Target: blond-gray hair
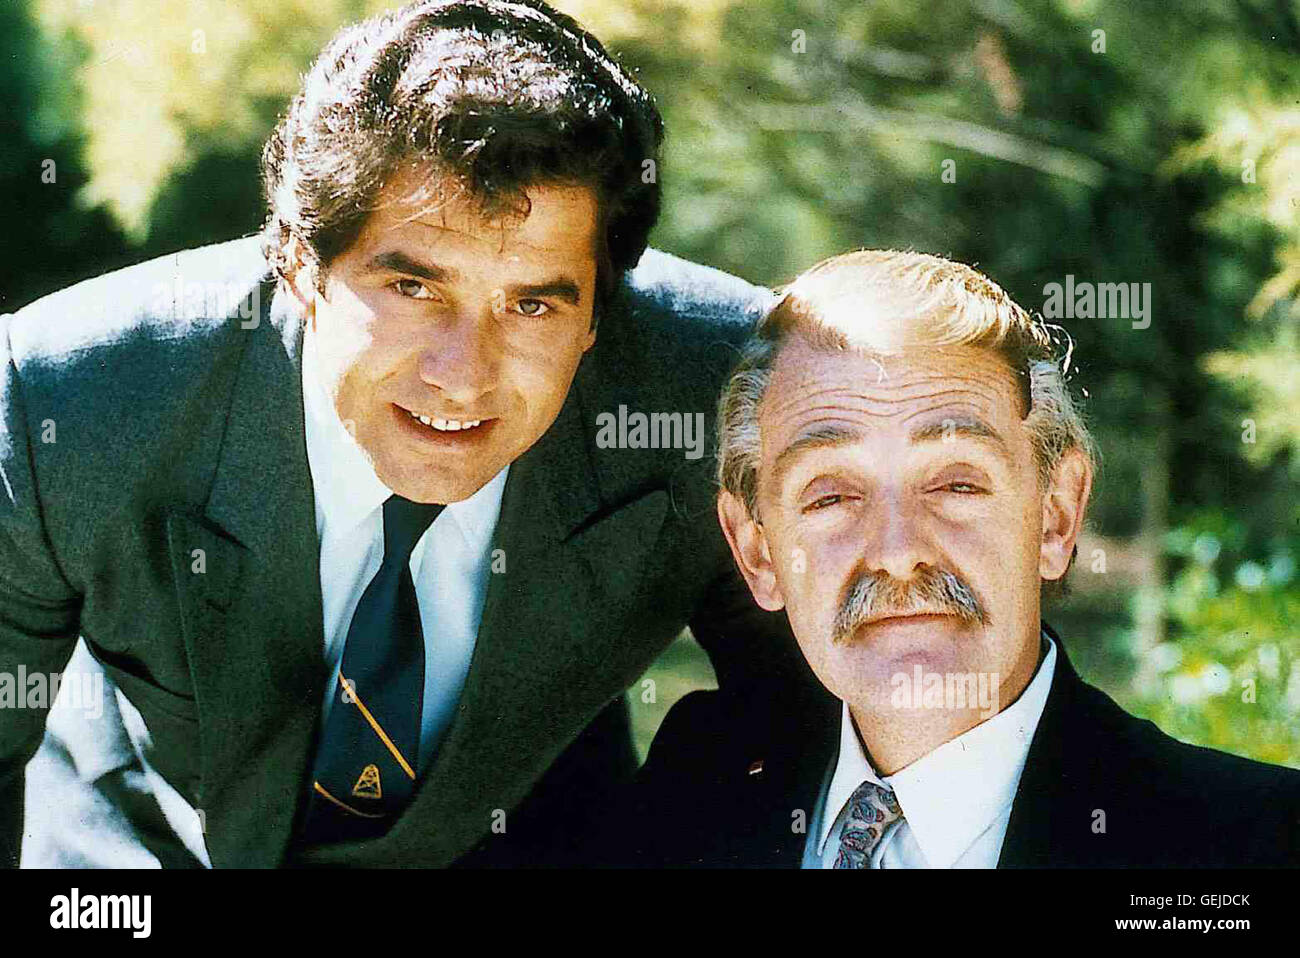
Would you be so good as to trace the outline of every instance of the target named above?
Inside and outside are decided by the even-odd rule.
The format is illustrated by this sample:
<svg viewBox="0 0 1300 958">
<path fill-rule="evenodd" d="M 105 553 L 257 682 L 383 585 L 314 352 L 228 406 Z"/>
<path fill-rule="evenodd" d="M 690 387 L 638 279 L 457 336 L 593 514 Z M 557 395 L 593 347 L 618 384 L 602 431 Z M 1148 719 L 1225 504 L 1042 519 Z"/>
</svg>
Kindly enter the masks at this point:
<svg viewBox="0 0 1300 958">
<path fill-rule="evenodd" d="M 761 458 L 759 412 L 779 352 L 792 333 L 797 332 L 817 349 L 873 348 L 884 342 L 896 342 L 895 333 L 903 325 L 909 326 L 910 342 L 932 346 L 974 346 L 990 349 L 1002 356 L 1021 381 L 1026 426 L 1031 434 L 1040 481 L 1044 484 L 1064 452 L 1079 448 L 1096 467 L 1097 449 L 1065 380 L 1072 344 L 1064 330 L 1034 318 L 989 278 L 968 266 L 929 254 L 892 250 L 859 250 L 823 260 L 778 291 L 781 297 L 759 323 L 727 385 L 719 404 L 718 480 L 722 488 L 741 500 L 752 517 L 758 518 L 758 469 Z"/>
</svg>

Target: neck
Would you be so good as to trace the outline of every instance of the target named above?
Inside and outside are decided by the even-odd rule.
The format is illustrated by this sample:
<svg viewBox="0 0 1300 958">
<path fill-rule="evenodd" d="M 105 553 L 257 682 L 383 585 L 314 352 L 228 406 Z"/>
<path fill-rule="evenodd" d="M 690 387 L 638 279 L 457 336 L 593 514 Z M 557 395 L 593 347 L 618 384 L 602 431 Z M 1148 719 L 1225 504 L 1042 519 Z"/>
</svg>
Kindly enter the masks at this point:
<svg viewBox="0 0 1300 958">
<path fill-rule="evenodd" d="M 848 702 L 857 735 L 878 775 L 891 775 L 1002 711 L 1018 700 L 1036 673 L 1042 658 L 1042 643 L 1036 630 L 1031 642 L 1025 643 L 1007 673 L 973 673 L 974 684 L 968 679 L 962 690 L 965 707 L 957 708 L 943 697 L 950 694 L 947 688 L 931 688 L 930 695 L 940 700 L 933 705 L 926 701 L 926 688 L 914 690 L 910 707 L 899 708 L 890 695 L 877 696 L 873 702 Z"/>
</svg>

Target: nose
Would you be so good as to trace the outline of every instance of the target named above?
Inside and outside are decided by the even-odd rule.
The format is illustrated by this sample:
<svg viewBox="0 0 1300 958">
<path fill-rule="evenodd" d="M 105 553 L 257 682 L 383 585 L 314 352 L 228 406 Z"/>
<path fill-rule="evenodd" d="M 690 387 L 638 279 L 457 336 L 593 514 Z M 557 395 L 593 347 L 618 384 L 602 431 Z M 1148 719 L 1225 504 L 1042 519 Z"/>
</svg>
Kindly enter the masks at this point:
<svg viewBox="0 0 1300 958">
<path fill-rule="evenodd" d="M 921 565 L 934 565 L 934 556 L 926 538 L 919 507 L 909 497 L 899 491 L 880 497 L 878 509 L 870 510 L 863 520 L 869 525 L 864 531 L 866 546 L 863 560 L 866 567 L 885 572 L 896 580 L 903 581 L 911 579 Z"/>
<path fill-rule="evenodd" d="M 500 346 L 495 332 L 490 309 L 481 315 L 465 309 L 430 332 L 430 339 L 421 352 L 418 365 L 420 378 L 427 384 L 435 388 L 448 400 L 472 412 L 474 403 L 495 388 L 500 365 Z"/>
</svg>

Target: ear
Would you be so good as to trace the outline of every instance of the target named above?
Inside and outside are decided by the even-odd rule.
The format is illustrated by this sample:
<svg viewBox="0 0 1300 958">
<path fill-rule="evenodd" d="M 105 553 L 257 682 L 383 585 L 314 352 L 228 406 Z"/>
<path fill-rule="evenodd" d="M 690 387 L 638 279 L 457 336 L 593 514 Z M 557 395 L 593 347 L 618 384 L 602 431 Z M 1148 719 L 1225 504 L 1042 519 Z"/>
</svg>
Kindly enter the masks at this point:
<svg viewBox="0 0 1300 958">
<path fill-rule="evenodd" d="M 293 237 L 289 241 L 286 252 L 288 265 L 286 271 L 288 282 L 284 284 L 288 292 L 301 304 L 308 319 L 314 324 L 315 316 L 315 300 L 317 293 L 315 286 L 315 268 L 305 262 L 297 238 Z"/>
<path fill-rule="evenodd" d="M 1081 450 L 1073 448 L 1064 453 L 1054 468 L 1043 498 L 1042 537 L 1040 548 L 1040 576 L 1047 580 L 1059 580 L 1068 570 L 1083 523 L 1093 477 L 1091 464 Z"/>
<path fill-rule="evenodd" d="M 762 529 L 739 498 L 724 490 L 720 493 L 717 504 L 719 521 L 736 563 L 758 605 L 768 611 L 778 611 L 786 605 L 778 584 L 768 545 Z"/>
<path fill-rule="evenodd" d="M 593 323 L 590 327 L 586 335 L 582 348 L 582 352 L 585 353 L 592 348 L 596 341 L 596 327 Z"/>
</svg>

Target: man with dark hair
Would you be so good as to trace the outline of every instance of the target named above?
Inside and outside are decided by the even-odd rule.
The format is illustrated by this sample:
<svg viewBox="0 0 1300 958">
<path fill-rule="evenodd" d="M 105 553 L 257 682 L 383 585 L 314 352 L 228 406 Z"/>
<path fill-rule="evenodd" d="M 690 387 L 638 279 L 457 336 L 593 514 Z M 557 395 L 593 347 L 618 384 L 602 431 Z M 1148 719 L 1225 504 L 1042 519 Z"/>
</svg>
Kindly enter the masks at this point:
<svg viewBox="0 0 1300 958">
<path fill-rule="evenodd" d="M 596 247 L 598 301 L 608 296 L 624 272 L 636 265 L 659 211 L 660 189 L 655 171 L 664 125 L 651 97 L 575 21 L 543 4 L 429 2 L 341 31 L 318 59 L 287 114 L 265 146 L 263 160 L 269 214 L 266 230 L 268 262 L 284 278 L 292 271 L 295 239 L 309 265 L 332 261 L 355 242 L 385 184 L 395 171 L 414 163 L 425 186 L 463 195 L 486 214 L 527 213 L 526 187 L 542 183 L 582 184 L 597 202 Z"/>
<path fill-rule="evenodd" d="M 726 368 L 770 292 L 645 248 L 659 205 L 657 158 L 663 125 L 650 97 L 573 21 L 539 2 L 427 0 L 343 30 L 321 55 L 263 153 L 269 215 L 264 235 L 188 251 L 88 281 L 0 320 L 0 673 L 106 679 L 101 721 L 81 715 L 71 695 L 6 712 L 0 728 L 0 860 L 17 860 L 26 793 L 25 865 L 522 865 L 564 861 L 573 836 L 635 766 L 624 691 L 687 624 L 712 657 L 720 683 L 741 696 L 805 675 L 783 620 L 751 608 L 714 522 L 709 458 L 700 455 Z M 598 441 L 597 422 L 629 411 L 676 414 L 686 430 Z"/>
</svg>

